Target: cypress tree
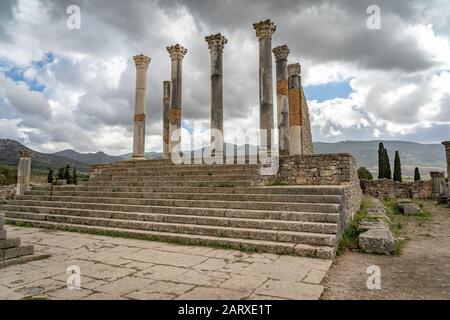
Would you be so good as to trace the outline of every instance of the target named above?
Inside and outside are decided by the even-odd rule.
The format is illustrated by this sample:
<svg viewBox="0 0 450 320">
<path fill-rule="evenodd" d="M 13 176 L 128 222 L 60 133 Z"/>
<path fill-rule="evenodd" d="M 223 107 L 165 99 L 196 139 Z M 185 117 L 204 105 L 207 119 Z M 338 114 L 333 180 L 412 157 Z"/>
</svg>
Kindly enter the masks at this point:
<svg viewBox="0 0 450 320">
<path fill-rule="evenodd" d="M 385 174 L 384 155 L 384 147 L 383 143 L 379 143 L 378 156 L 378 170 L 379 168 L 378 177 L 380 179 L 385 178 Z"/>
<path fill-rule="evenodd" d="M 47 182 L 51 184 L 52 182 L 53 184 L 54 178 L 54 173 L 53 169 L 49 168 L 48 169 L 48 173 Z"/>
<path fill-rule="evenodd" d="M 390 162 L 388 154 L 387 149 L 384 149 L 384 155 L 385 177 L 387 179 L 392 179 L 392 173 L 391 171 Z"/>
<path fill-rule="evenodd" d="M 74 167 L 72 177 L 72 183 L 76 185 L 77 185 L 78 181 L 78 174 L 76 168 L 77 167 Z"/>
<path fill-rule="evenodd" d="M 66 179 L 64 178 L 64 174 L 65 168 L 63 167 L 58 170 L 58 174 L 57 176 L 58 180 Z"/>
<path fill-rule="evenodd" d="M 62 179 L 65 179 L 67 183 L 68 184 L 72 184 L 72 179 L 70 170 L 70 166 L 71 165 L 67 164 L 64 169 L 64 178 Z"/>
<path fill-rule="evenodd" d="M 420 181 L 421 179 L 420 173 L 418 167 L 415 168 L 414 177 L 414 181 Z"/>
<path fill-rule="evenodd" d="M 394 171 L 393 180 L 396 181 L 401 182 L 402 180 L 401 164 L 399 154 L 397 150 L 395 153 L 394 167 Z"/>
</svg>

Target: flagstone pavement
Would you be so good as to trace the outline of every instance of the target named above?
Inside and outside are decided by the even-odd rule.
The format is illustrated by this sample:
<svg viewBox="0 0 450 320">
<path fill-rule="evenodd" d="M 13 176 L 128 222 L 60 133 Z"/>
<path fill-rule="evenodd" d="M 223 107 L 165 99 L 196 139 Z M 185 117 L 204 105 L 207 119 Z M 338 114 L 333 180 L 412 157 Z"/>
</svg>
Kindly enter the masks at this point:
<svg viewBox="0 0 450 320">
<path fill-rule="evenodd" d="M 251 253 L 207 247 L 188 246 L 141 240 L 118 238 L 31 228 L 23 228 L 6 226 L 9 237 L 20 237 L 23 244 L 34 244 L 36 252 L 52 254 L 50 258 L 0 269 L 0 299 L 150 299 L 225 299 L 319 299 L 324 289 L 320 283 L 331 266 L 332 260 L 327 260 L 260 253 Z M 68 289 L 67 279 L 74 279 L 74 275 L 69 271 L 79 268 L 80 273 L 80 289 Z"/>
</svg>

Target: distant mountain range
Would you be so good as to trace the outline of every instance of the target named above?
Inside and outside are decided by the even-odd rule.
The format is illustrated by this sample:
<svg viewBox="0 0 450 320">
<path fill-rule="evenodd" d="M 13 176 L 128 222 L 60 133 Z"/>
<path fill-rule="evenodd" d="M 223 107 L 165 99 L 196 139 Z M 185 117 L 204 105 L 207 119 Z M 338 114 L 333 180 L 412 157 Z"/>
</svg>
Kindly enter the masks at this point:
<svg viewBox="0 0 450 320">
<path fill-rule="evenodd" d="M 103 152 L 91 153 L 80 153 L 73 150 L 66 150 L 51 154 L 39 153 L 28 148 L 14 140 L 4 139 L 0 139 L 0 164 L 17 165 L 18 159 L 18 151 L 24 149 L 34 151 L 32 162 L 33 168 L 37 168 L 44 169 L 48 167 L 55 168 L 59 168 L 67 164 L 77 167 L 78 171 L 89 172 L 89 165 L 101 163 L 110 163 L 131 158 L 131 153 L 118 156 L 111 156 Z M 422 144 L 405 141 L 382 141 L 389 154 L 392 167 L 396 149 L 399 151 L 402 165 L 402 171 L 405 176 L 412 176 L 415 166 L 419 167 L 422 175 L 428 175 L 428 172 L 434 170 L 445 171 L 446 165 L 444 147 L 439 144 Z M 377 153 L 379 141 L 345 141 L 334 143 L 324 143 L 320 142 L 314 143 L 316 153 L 349 153 L 355 156 L 358 162 L 358 166 L 364 166 L 376 174 L 378 170 L 377 165 L 378 154 Z M 162 159 L 161 153 L 157 152 L 147 152 L 145 156 L 149 159 Z M 239 146 L 237 150 L 243 150 L 246 146 Z"/>
</svg>

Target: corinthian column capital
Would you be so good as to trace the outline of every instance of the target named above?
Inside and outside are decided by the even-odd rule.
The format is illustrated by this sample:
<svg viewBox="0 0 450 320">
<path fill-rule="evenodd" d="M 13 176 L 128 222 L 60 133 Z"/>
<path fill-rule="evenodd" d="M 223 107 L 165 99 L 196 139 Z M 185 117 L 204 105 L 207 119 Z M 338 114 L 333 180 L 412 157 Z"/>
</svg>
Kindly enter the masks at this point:
<svg viewBox="0 0 450 320">
<path fill-rule="evenodd" d="M 170 56 L 171 60 L 182 60 L 187 52 L 187 49 L 178 44 L 176 44 L 166 48 Z"/>
<path fill-rule="evenodd" d="M 222 52 L 226 43 L 228 42 L 228 39 L 220 33 L 217 34 L 208 36 L 205 37 L 205 40 L 208 44 L 208 48 L 212 51 L 218 51 Z"/>
<path fill-rule="evenodd" d="M 290 52 L 290 50 L 287 45 L 283 45 L 281 46 L 275 47 L 272 51 L 275 57 L 276 61 L 283 60 L 287 60 Z"/>
<path fill-rule="evenodd" d="M 139 69 L 148 69 L 148 66 L 151 61 L 151 58 L 146 56 L 142 54 L 141 54 L 133 57 L 135 64 L 136 68 Z"/>
<path fill-rule="evenodd" d="M 260 41 L 262 39 L 270 38 L 276 30 L 276 27 L 273 22 L 272 23 L 270 19 L 266 19 L 268 20 L 257 22 L 259 23 L 254 23 L 253 26 L 256 32 L 256 35 Z"/>
<path fill-rule="evenodd" d="M 288 68 L 288 76 L 299 76 L 301 72 L 301 67 L 299 63 L 294 63 L 296 64 L 289 64 L 287 68 Z"/>
</svg>

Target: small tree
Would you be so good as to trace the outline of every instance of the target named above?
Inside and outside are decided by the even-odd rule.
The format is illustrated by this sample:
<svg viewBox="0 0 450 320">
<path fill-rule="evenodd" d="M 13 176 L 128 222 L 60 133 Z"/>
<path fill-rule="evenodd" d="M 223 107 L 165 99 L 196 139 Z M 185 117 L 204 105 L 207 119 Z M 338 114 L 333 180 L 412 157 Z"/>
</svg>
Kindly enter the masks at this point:
<svg viewBox="0 0 450 320">
<path fill-rule="evenodd" d="M 402 181 L 402 177 L 401 164 L 399 154 L 397 150 L 395 153 L 394 167 L 394 171 L 393 180 L 396 181 L 400 182 Z"/>
<path fill-rule="evenodd" d="M 70 170 L 70 166 L 71 165 L 67 164 L 64 169 L 64 179 L 66 180 L 67 184 L 72 184 L 72 179 Z"/>
<path fill-rule="evenodd" d="M 370 171 L 366 168 L 364 167 L 360 167 L 358 170 L 358 175 L 359 179 L 362 179 L 373 180 L 373 176 Z"/>
<path fill-rule="evenodd" d="M 57 179 L 60 180 L 65 179 L 65 168 L 63 167 L 58 170 Z"/>
<path fill-rule="evenodd" d="M 54 182 L 54 170 L 52 168 L 48 168 L 48 173 L 47 182 L 51 184 Z"/>
<path fill-rule="evenodd" d="M 416 167 L 414 173 L 414 181 L 420 181 L 421 179 L 420 173 L 418 167 Z"/>
<path fill-rule="evenodd" d="M 75 185 L 77 185 L 78 181 L 78 174 L 76 168 L 77 167 L 74 167 L 72 177 L 72 183 Z"/>
</svg>

